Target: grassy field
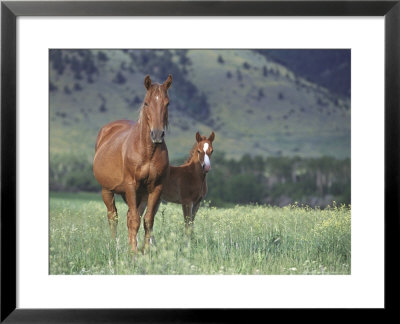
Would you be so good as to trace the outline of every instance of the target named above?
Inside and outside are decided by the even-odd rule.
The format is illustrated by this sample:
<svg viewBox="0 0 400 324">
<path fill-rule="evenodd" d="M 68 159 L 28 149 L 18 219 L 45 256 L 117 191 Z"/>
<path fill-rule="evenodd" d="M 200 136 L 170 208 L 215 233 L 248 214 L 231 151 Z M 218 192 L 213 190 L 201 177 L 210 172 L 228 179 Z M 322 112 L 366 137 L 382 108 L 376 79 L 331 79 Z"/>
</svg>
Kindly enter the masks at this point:
<svg viewBox="0 0 400 324">
<path fill-rule="evenodd" d="M 335 206 L 322 210 L 299 206 L 290 206 L 282 208 L 250 205 L 224 209 L 220 208 L 208 207 L 206 202 L 197 213 L 194 235 L 188 241 L 184 234 L 184 226 L 181 206 L 173 204 L 162 204 L 156 216 L 154 231 L 157 244 L 146 254 L 139 254 L 133 257 L 129 250 L 126 222 L 127 207 L 120 198 L 116 200 L 120 220 L 116 241 L 111 239 L 104 205 L 99 194 L 62 194 L 50 193 L 50 239 L 49 254 L 50 274 L 243 274 L 351 274 L 351 211 L 349 207 Z M 143 240 L 143 225 L 140 229 L 140 245 Z"/>
</svg>

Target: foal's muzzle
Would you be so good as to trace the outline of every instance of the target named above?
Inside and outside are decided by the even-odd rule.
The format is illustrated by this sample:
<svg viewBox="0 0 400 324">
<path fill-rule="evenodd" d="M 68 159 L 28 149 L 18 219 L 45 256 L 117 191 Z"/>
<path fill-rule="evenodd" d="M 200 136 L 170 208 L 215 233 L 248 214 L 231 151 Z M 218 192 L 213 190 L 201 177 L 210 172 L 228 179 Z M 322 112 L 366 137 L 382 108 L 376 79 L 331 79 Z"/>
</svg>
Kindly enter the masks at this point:
<svg viewBox="0 0 400 324">
<path fill-rule="evenodd" d="M 162 143 L 165 135 L 165 131 L 163 130 L 151 130 L 150 134 L 152 142 L 156 144 L 158 144 Z"/>
<path fill-rule="evenodd" d="M 207 154 L 205 154 L 204 158 L 204 162 L 202 164 L 203 171 L 206 173 L 211 169 L 211 165 L 210 160 Z"/>
</svg>

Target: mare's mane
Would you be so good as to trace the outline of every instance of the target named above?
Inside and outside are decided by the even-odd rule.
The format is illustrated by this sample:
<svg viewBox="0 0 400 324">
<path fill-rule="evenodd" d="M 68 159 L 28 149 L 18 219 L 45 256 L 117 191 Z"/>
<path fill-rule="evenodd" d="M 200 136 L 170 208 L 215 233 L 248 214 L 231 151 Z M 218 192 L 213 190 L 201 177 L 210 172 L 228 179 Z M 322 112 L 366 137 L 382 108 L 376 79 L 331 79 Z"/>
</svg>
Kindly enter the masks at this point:
<svg viewBox="0 0 400 324">
<path fill-rule="evenodd" d="M 145 107 L 144 102 L 145 104 L 145 100 L 143 100 L 142 104 L 141 104 L 138 118 L 137 122 L 139 125 L 143 117 Z M 168 111 L 167 109 L 165 125 L 165 129 L 168 129 Z M 154 94 L 154 89 L 151 94 L 152 97 Z M 161 86 L 159 83 L 158 85 L 161 87 Z M 159 88 L 156 90 L 160 90 Z"/>
<path fill-rule="evenodd" d="M 140 107 L 139 114 L 138 118 L 137 123 L 140 123 L 143 117 L 144 103 L 144 101 L 143 101 Z"/>
</svg>

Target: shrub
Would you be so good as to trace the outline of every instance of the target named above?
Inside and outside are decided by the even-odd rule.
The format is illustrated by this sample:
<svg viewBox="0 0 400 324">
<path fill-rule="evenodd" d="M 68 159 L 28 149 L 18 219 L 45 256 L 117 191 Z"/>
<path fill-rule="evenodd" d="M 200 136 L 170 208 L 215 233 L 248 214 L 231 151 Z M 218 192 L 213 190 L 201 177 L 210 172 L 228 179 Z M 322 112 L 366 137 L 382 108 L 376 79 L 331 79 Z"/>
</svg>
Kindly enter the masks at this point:
<svg viewBox="0 0 400 324">
<path fill-rule="evenodd" d="M 243 64 L 243 68 L 246 69 L 250 69 L 251 66 L 250 65 L 248 62 L 244 62 Z"/>
<path fill-rule="evenodd" d="M 100 51 L 99 51 L 97 55 L 98 60 L 101 61 L 105 62 L 108 61 L 108 57 L 104 52 Z"/>
<path fill-rule="evenodd" d="M 52 82 L 50 82 L 49 85 L 49 90 L 50 92 L 57 91 L 58 89 L 58 87 Z"/>
<path fill-rule="evenodd" d="M 122 84 L 126 83 L 126 79 L 124 75 L 119 71 L 116 75 L 114 79 L 113 80 L 114 83 L 122 85 L 120 84 Z"/>
</svg>

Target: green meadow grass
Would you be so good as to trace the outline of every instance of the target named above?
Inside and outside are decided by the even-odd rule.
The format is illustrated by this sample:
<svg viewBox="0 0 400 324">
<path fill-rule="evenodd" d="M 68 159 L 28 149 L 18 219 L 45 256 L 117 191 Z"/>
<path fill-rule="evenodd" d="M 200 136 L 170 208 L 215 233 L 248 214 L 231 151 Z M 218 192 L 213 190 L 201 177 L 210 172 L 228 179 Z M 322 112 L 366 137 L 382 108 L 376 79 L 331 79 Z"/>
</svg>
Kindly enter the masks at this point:
<svg viewBox="0 0 400 324">
<path fill-rule="evenodd" d="M 223 209 L 211 207 L 206 203 L 200 208 L 196 218 L 195 230 L 190 240 L 184 234 L 184 223 L 180 205 L 170 204 L 161 204 L 155 220 L 154 229 L 156 244 L 145 254 L 132 255 L 128 242 L 126 219 L 127 206 L 119 198 L 116 203 L 119 214 L 118 236 L 112 241 L 107 221 L 106 210 L 99 194 L 52 194 L 50 196 L 50 234 L 49 255 L 50 274 L 243 274 L 351 274 L 351 211 L 349 207 L 335 206 L 322 210 L 301 206 L 275 207 L 251 205 Z M 139 244 L 143 245 L 143 224 L 139 231 Z"/>
</svg>

